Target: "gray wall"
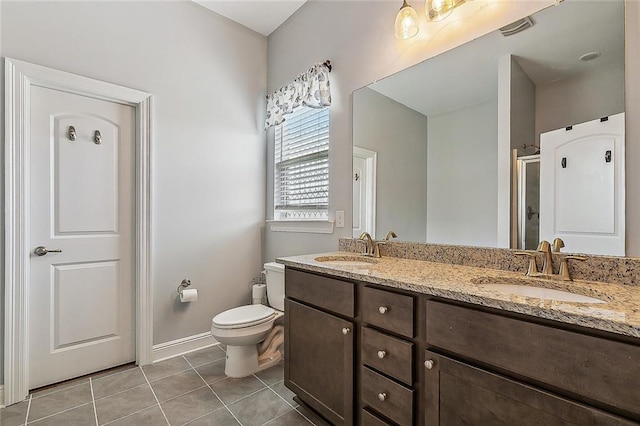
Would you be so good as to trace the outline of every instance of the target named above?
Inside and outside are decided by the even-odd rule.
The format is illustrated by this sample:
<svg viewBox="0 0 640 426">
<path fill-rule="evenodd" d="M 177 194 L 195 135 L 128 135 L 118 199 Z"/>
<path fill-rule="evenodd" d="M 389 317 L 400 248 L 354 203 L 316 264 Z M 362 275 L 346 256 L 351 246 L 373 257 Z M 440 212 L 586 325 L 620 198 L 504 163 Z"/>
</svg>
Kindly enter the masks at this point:
<svg viewBox="0 0 640 426">
<path fill-rule="evenodd" d="M 545 132 L 619 113 L 625 111 L 624 81 L 625 69 L 619 65 L 592 70 L 574 77 L 542 85 L 536 86 L 536 141 L 539 145 L 539 135 Z"/>
<path fill-rule="evenodd" d="M 346 228 L 337 228 L 332 235 L 280 232 L 272 232 L 266 227 L 263 260 L 268 261 L 280 256 L 336 250 L 339 237 L 351 237 L 352 208 L 351 181 L 352 156 L 351 127 L 352 102 L 351 95 L 353 91 L 381 78 L 420 62 L 553 4 L 553 1 L 497 2 L 493 8 L 481 9 L 468 18 L 474 24 L 463 27 L 447 26 L 448 22 L 423 24 L 419 37 L 406 41 L 396 40 L 393 35 L 393 21 L 400 4 L 384 1 L 311 1 L 306 3 L 276 31 L 269 36 L 268 55 L 268 90 L 275 90 L 284 85 L 315 63 L 329 58 L 334 66 L 331 76 L 333 103 L 330 109 L 331 130 L 330 167 L 331 172 L 330 197 L 330 214 L 340 209 L 345 211 Z M 267 196 L 266 209 L 267 218 L 273 218 L 273 141 L 271 132 L 268 136 Z M 473 2 L 469 2 L 467 11 L 473 8 Z"/>
<path fill-rule="evenodd" d="M 209 331 L 211 316 L 249 300 L 249 282 L 261 272 L 261 228 L 264 222 L 265 175 L 264 98 L 266 92 L 267 38 L 189 2 L 2 2 L 1 39 L 2 55 L 153 93 L 152 180 L 152 284 L 154 298 L 154 344 Z M 182 278 L 190 278 L 199 293 L 199 301 L 188 305 L 176 302 L 176 288 Z"/>
<path fill-rule="evenodd" d="M 369 88 L 363 88 L 353 93 L 353 144 L 377 152 L 377 179 L 376 204 L 381 207 L 376 209 L 376 239 L 383 239 L 389 230 L 394 230 L 401 240 L 420 242 L 426 242 L 427 204 L 427 117 Z"/>
<path fill-rule="evenodd" d="M 531 155 L 537 151 L 531 145 L 536 145 L 535 128 L 536 88 L 534 83 L 524 71 L 515 58 L 511 55 L 509 78 L 510 88 L 509 96 L 510 146 L 511 150 L 517 149 L 518 156 Z M 509 201 L 511 212 L 509 225 L 512 249 L 518 247 L 518 238 L 519 231 L 518 227 L 517 188 L 517 180 L 516 171 L 510 162 L 512 188 L 509 195 Z M 527 228 L 527 236 L 537 239 L 539 233 Z M 528 196 L 534 196 L 531 190 L 527 191 Z M 527 225 L 529 227 L 533 222 L 528 220 Z M 539 189 L 539 184 L 534 186 Z"/>
<path fill-rule="evenodd" d="M 536 96 L 536 88 L 534 84 L 520 66 L 515 58 L 511 57 L 511 90 L 510 94 L 511 146 L 512 149 L 518 149 L 518 155 L 531 155 L 536 151 L 532 148 L 523 149 L 523 145 L 533 145 L 536 140 L 535 136 Z"/>
<path fill-rule="evenodd" d="M 497 119 L 497 99 L 439 115 L 428 117 L 427 184 L 427 242 L 436 243 L 496 247 L 497 230 Z"/>
</svg>

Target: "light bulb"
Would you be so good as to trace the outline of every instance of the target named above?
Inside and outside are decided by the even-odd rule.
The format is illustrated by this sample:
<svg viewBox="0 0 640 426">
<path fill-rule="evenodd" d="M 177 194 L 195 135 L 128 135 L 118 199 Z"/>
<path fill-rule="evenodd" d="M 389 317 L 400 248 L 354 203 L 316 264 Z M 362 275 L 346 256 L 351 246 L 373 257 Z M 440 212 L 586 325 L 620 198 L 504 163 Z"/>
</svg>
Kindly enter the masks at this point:
<svg viewBox="0 0 640 426">
<path fill-rule="evenodd" d="M 395 23 L 395 37 L 404 40 L 414 37 L 419 32 L 418 21 L 418 16 L 415 10 L 404 0 L 403 4 L 396 16 Z"/>
<path fill-rule="evenodd" d="M 428 21 L 440 21 L 444 19 L 449 16 L 452 12 L 455 6 L 454 0 L 426 0 L 425 5 L 425 10 Z"/>
<path fill-rule="evenodd" d="M 433 0 L 432 3 L 432 8 L 437 12 L 441 12 L 445 7 L 445 0 Z"/>
</svg>

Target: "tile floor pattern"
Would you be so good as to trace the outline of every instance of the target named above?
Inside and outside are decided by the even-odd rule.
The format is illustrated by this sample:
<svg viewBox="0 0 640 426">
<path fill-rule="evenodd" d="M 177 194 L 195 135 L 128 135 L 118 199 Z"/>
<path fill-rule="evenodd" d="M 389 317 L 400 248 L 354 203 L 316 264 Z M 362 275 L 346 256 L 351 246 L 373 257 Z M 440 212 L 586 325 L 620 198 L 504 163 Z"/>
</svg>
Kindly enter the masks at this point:
<svg viewBox="0 0 640 426">
<path fill-rule="evenodd" d="M 224 374 L 225 352 L 218 346 L 209 348 L 140 368 L 133 365 L 125 366 L 38 390 L 31 394 L 27 400 L 0 410 L 0 425 L 5 426 L 32 424 L 40 426 L 58 425 L 71 426 L 100 425 L 182 425 L 203 426 L 207 425 L 280 426 L 286 425 L 307 426 L 324 423 L 313 414 L 293 401 L 293 393 L 284 386 L 282 363 L 246 378 L 238 379 L 227 378 Z"/>
</svg>

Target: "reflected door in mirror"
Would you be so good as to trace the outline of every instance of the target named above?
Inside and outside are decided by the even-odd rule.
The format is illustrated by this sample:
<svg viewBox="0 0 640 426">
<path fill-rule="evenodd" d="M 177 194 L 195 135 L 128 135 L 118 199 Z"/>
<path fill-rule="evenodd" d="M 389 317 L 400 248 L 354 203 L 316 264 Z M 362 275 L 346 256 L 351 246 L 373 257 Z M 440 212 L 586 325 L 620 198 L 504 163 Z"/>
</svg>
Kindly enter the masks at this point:
<svg viewBox="0 0 640 426">
<path fill-rule="evenodd" d="M 616 115 L 541 134 L 541 184 L 540 215 L 540 238 L 550 241 L 558 237 L 564 240 L 567 251 L 572 252 L 625 256 L 624 136 L 625 132 L 624 112 Z"/>
<path fill-rule="evenodd" d="M 358 238 L 363 232 L 367 232 L 375 238 L 376 186 L 376 173 L 377 153 L 374 151 L 353 146 L 353 167 L 352 171 L 353 193 L 353 237 Z"/>
</svg>

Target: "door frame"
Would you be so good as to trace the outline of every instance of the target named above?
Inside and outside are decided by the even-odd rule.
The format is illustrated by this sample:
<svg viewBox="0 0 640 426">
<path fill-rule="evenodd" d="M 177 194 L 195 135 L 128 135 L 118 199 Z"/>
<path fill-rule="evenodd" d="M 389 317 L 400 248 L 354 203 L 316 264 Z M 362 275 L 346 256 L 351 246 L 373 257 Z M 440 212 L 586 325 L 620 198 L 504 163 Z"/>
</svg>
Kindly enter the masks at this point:
<svg viewBox="0 0 640 426">
<path fill-rule="evenodd" d="M 151 229 L 151 160 L 150 156 L 151 134 L 151 94 L 30 63 L 5 57 L 5 196 L 5 239 L 4 350 L 4 405 L 16 403 L 25 399 L 29 390 L 29 331 L 28 327 L 29 301 L 28 289 L 30 253 L 29 241 L 30 159 L 30 90 L 32 86 L 37 86 L 122 104 L 134 107 L 136 112 L 135 163 L 135 228 L 134 270 L 136 317 L 136 363 L 141 366 L 152 362 L 152 330 L 153 320 L 150 267 Z"/>
<path fill-rule="evenodd" d="M 364 204 L 369 214 L 366 215 L 366 219 L 364 227 L 375 240 L 376 233 L 376 208 L 377 174 L 377 153 L 378 152 L 356 146 L 353 146 L 352 159 L 352 165 L 353 163 L 353 157 L 360 158 L 365 160 L 366 168 L 366 182 L 364 194 L 365 198 Z"/>
</svg>

